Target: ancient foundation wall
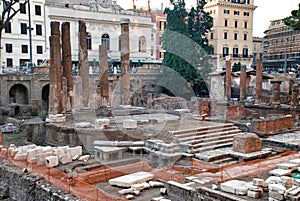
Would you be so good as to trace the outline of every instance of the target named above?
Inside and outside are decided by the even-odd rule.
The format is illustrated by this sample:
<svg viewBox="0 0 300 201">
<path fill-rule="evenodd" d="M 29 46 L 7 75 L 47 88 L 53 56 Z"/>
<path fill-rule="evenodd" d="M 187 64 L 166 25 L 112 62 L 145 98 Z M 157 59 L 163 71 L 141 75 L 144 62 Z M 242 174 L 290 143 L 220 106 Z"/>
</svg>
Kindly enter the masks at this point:
<svg viewBox="0 0 300 201">
<path fill-rule="evenodd" d="M 166 183 L 165 184 L 166 188 L 168 189 L 168 193 L 179 197 L 186 201 L 191 201 L 206 200 L 225 201 L 244 201 L 246 200 L 218 191 L 205 187 L 201 187 L 195 190 L 195 191 L 182 188 L 181 188 L 177 186 Z"/>
<path fill-rule="evenodd" d="M 251 121 L 251 124 L 250 129 L 255 132 L 265 133 L 273 131 L 280 130 L 285 128 L 289 128 L 294 126 L 294 117 L 290 116 L 286 116 L 284 117 L 279 117 L 270 119 L 266 119 L 256 120 Z"/>
<path fill-rule="evenodd" d="M 23 171 L 2 165 L 0 165 L 0 199 L 9 199 L 17 201 L 31 200 L 48 201 L 48 200 L 63 201 L 67 200 L 72 201 L 80 201 L 81 199 L 76 198 L 64 191 L 58 188 L 47 182 L 41 177 L 22 172 Z"/>
</svg>

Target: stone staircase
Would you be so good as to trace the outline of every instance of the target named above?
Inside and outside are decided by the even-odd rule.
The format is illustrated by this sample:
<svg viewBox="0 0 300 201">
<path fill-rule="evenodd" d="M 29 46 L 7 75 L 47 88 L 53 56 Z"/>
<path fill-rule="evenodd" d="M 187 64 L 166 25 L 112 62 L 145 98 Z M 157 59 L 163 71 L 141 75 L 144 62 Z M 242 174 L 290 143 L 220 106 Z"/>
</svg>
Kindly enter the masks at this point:
<svg viewBox="0 0 300 201">
<path fill-rule="evenodd" d="M 201 153 L 207 151 L 214 150 L 226 147 L 233 146 L 233 138 L 237 135 L 243 133 L 237 127 L 230 123 L 223 124 L 192 129 L 181 130 L 175 131 L 169 131 L 179 143 L 182 150 L 187 153 L 194 154 Z"/>
</svg>

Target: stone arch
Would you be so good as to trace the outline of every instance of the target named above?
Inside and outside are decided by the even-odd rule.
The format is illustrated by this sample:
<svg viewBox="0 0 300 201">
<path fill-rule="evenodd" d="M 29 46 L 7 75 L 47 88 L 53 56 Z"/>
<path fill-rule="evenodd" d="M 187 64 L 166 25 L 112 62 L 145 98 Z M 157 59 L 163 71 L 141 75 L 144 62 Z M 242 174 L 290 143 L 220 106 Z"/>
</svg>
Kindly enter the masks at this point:
<svg viewBox="0 0 300 201">
<path fill-rule="evenodd" d="M 48 111 L 49 107 L 49 96 L 50 88 L 50 84 L 45 84 L 47 85 L 44 85 L 41 92 L 42 94 L 42 110 L 44 111 Z"/>
<path fill-rule="evenodd" d="M 15 84 L 10 88 L 9 93 L 9 103 L 15 103 L 19 104 L 28 105 L 29 103 L 29 95 L 27 87 L 22 84 Z"/>
</svg>

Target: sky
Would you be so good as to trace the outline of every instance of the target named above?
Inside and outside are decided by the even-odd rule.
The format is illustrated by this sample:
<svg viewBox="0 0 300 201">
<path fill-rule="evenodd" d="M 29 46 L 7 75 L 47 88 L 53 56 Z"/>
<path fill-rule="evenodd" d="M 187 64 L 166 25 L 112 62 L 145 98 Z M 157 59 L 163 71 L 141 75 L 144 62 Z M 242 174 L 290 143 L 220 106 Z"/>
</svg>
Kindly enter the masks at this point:
<svg viewBox="0 0 300 201">
<path fill-rule="evenodd" d="M 256 9 L 254 12 L 254 21 L 253 36 L 258 37 L 264 37 L 264 32 L 269 26 L 271 20 L 281 19 L 290 15 L 291 11 L 298 9 L 298 5 L 300 2 L 300 0 L 283 0 L 285 1 L 277 0 L 254 0 L 254 5 L 258 7 Z M 164 7 L 168 7 L 170 0 L 151 0 L 151 8 L 161 8 L 161 3 L 163 3 Z M 132 0 L 117 0 L 118 4 L 122 6 L 123 8 L 127 9 L 132 8 Z M 148 6 L 148 0 L 135 0 L 137 7 Z M 195 0 L 186 0 L 186 7 L 188 8 L 197 1 Z"/>
</svg>

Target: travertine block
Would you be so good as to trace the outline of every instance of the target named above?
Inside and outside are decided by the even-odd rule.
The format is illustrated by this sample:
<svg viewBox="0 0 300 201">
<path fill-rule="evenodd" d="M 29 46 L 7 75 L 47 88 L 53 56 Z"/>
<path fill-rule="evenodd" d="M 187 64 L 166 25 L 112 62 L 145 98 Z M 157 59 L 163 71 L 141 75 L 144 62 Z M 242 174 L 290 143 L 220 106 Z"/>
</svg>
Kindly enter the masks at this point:
<svg viewBox="0 0 300 201">
<path fill-rule="evenodd" d="M 48 156 L 50 157 L 46 157 L 46 166 L 49 167 L 54 167 L 58 165 L 58 157 L 56 156 Z"/>
</svg>

